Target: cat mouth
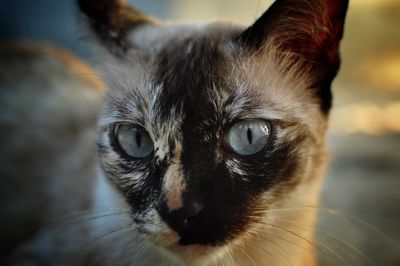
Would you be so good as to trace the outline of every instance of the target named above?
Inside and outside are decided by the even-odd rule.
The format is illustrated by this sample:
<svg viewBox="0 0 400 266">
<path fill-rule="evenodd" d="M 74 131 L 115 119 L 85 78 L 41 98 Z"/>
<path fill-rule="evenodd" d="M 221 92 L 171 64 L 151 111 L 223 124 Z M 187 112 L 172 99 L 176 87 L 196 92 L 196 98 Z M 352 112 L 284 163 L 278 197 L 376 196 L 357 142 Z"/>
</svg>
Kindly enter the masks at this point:
<svg viewBox="0 0 400 266">
<path fill-rule="evenodd" d="M 150 232 L 143 228 L 142 228 L 137 231 L 143 236 L 147 236 L 146 238 L 154 245 L 160 248 L 164 249 L 171 254 L 184 261 L 201 261 L 207 258 L 212 257 L 216 254 L 220 254 L 223 249 L 223 246 L 219 246 L 202 244 L 195 244 L 189 243 L 183 238 L 179 236 L 176 232 L 172 230 L 168 230 L 168 232 L 158 233 Z"/>
<path fill-rule="evenodd" d="M 188 245 L 183 245 L 178 242 L 173 244 L 166 247 L 166 249 L 178 254 L 193 255 L 199 256 L 206 255 L 216 247 L 214 247 L 196 244 Z"/>
</svg>

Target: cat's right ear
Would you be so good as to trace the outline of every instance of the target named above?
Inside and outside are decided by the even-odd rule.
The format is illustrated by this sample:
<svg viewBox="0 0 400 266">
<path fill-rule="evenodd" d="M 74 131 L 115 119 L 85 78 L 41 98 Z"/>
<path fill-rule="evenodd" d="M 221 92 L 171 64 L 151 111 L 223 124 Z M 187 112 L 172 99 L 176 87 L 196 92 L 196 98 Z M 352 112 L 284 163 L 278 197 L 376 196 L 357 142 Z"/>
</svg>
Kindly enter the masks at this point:
<svg viewBox="0 0 400 266">
<path fill-rule="evenodd" d="M 144 25 L 156 23 L 156 20 L 143 14 L 136 9 L 128 5 L 125 0 L 78 0 L 78 4 L 81 11 L 86 17 L 90 27 L 96 38 L 112 53 L 117 56 L 122 56 L 133 46 L 131 41 L 129 39 L 129 34 L 137 28 Z"/>
</svg>

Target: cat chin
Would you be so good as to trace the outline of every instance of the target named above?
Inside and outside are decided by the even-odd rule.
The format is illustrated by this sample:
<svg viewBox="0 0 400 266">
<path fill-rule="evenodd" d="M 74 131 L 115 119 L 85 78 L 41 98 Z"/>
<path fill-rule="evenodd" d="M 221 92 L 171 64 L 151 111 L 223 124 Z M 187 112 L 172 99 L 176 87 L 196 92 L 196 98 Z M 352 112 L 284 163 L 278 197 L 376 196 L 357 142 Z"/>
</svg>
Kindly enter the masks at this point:
<svg viewBox="0 0 400 266">
<path fill-rule="evenodd" d="M 180 245 L 179 243 L 175 243 L 164 248 L 170 253 L 171 253 L 188 265 L 205 265 L 212 261 L 216 261 L 226 253 L 227 248 L 223 246 L 210 246 L 194 244 L 192 245 Z"/>
<path fill-rule="evenodd" d="M 197 244 L 187 245 L 183 245 L 179 244 L 180 238 L 177 233 L 172 230 L 161 231 L 155 232 L 150 232 L 146 230 L 140 230 L 143 231 L 139 234 L 145 242 L 149 244 L 155 248 L 155 250 L 159 250 L 168 257 L 171 257 L 178 260 L 182 262 L 186 265 L 206 265 L 211 260 L 217 258 L 224 253 L 222 247 L 214 246 L 201 245 Z"/>
</svg>

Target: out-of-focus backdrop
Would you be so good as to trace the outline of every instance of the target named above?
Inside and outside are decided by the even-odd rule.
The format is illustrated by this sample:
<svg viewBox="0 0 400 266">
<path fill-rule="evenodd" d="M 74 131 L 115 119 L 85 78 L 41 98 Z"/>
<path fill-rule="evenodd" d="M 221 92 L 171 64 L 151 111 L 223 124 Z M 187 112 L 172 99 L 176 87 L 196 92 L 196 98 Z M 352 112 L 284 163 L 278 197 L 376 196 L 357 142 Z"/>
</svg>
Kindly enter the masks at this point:
<svg viewBox="0 0 400 266">
<path fill-rule="evenodd" d="M 339 75 L 333 86 L 335 98 L 329 134 L 329 141 L 332 154 L 332 162 L 324 185 L 318 226 L 319 230 L 319 239 L 315 242 L 325 251 L 320 254 L 321 265 L 400 265 L 400 0 L 351 0 L 342 49 L 343 64 Z M 93 56 L 81 40 L 83 32 L 77 20 L 77 10 L 74 0 L 2 0 L 0 4 L 0 40 L 13 39 L 45 40 L 71 51 L 84 59 L 90 60 Z M 273 2 L 269 0 L 141 0 L 129 1 L 146 13 L 164 19 L 186 21 L 203 21 L 221 19 L 250 24 Z"/>
</svg>

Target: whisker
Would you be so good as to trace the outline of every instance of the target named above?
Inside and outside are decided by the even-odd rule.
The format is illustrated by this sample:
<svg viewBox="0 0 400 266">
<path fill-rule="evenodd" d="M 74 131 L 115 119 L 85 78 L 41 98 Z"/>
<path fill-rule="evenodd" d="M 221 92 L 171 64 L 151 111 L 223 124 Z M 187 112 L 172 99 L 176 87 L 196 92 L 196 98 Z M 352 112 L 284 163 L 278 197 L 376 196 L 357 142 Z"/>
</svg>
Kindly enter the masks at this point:
<svg viewBox="0 0 400 266">
<path fill-rule="evenodd" d="M 248 233 L 252 235 L 252 236 L 256 238 L 260 237 L 264 240 L 278 247 L 279 252 L 282 256 L 287 261 L 289 265 L 293 266 L 293 264 L 289 259 L 289 258 L 285 252 L 285 251 L 282 246 L 279 245 L 279 244 L 268 238 L 264 237 L 257 232 L 255 231 L 249 230 Z M 272 255 L 269 251 L 268 253 L 271 255 Z"/>
<path fill-rule="evenodd" d="M 283 230 L 291 234 L 300 238 L 304 241 L 311 245 L 312 246 L 317 248 L 312 241 L 311 241 L 307 239 L 301 235 L 288 229 L 274 224 L 270 224 L 265 222 L 260 222 L 260 221 L 258 222 L 264 225 L 272 227 Z M 321 252 L 323 251 L 321 250 L 320 250 Z"/>
<path fill-rule="evenodd" d="M 133 237 L 131 236 L 132 237 L 127 237 L 128 241 L 126 241 L 124 242 L 122 247 L 121 250 L 119 257 L 123 257 L 121 258 L 125 257 L 125 253 L 127 250 L 129 244 L 133 241 L 134 241 Z"/>
<path fill-rule="evenodd" d="M 258 223 L 263 224 L 263 225 L 273 227 L 287 232 L 293 235 L 298 237 L 304 241 L 310 244 L 310 245 L 314 247 L 320 252 L 324 255 L 327 256 L 327 255 L 321 248 L 311 241 L 307 239 L 301 235 L 293 231 L 283 227 L 273 224 L 265 223 L 267 222 L 258 221 Z"/>
<path fill-rule="evenodd" d="M 120 226 L 113 229 L 107 232 L 89 240 L 85 242 L 81 245 L 81 249 L 82 248 L 93 242 L 108 236 L 113 234 L 117 232 L 126 231 L 133 231 L 133 228 L 129 227 L 133 225 L 133 222 L 132 224 Z M 127 227 L 128 225 L 128 229 Z"/>
<path fill-rule="evenodd" d="M 65 226 L 69 226 L 78 224 L 83 222 L 87 222 L 102 218 L 113 217 L 114 217 L 131 214 L 129 213 L 131 212 L 111 212 L 113 213 L 109 213 L 92 216 L 86 217 L 79 217 L 74 220 L 66 221 L 58 221 L 59 219 L 53 221 L 49 221 L 49 222 L 43 225 L 43 227 Z"/>
<path fill-rule="evenodd" d="M 311 228 L 317 232 L 324 235 L 336 240 L 337 241 L 343 244 L 354 251 L 360 256 L 367 262 L 371 265 L 373 265 L 373 263 L 370 258 L 364 254 L 364 253 L 349 242 L 331 233 L 321 229 L 315 226 L 305 225 L 304 224 L 301 226 Z M 285 219 L 279 218 L 277 219 L 280 221 L 285 222 L 297 227 L 301 229 L 300 224 Z M 344 259 L 338 254 L 332 250 L 331 252 L 334 254 L 344 263 Z"/>
<path fill-rule="evenodd" d="M 215 265 L 227 266 L 225 265 L 227 264 L 226 261 L 219 257 L 216 257 L 214 263 L 215 261 Z"/>
<path fill-rule="evenodd" d="M 74 212 L 70 212 L 66 214 L 54 217 L 53 217 L 51 221 L 53 222 L 54 221 L 55 222 L 59 220 L 63 220 L 71 218 L 73 218 L 76 216 L 80 216 L 93 214 L 102 213 L 110 213 L 114 212 L 114 211 L 119 213 L 124 212 L 130 212 L 130 210 L 126 208 L 111 208 L 107 209 L 99 209 L 91 210 L 91 209 L 75 211 Z"/>
<path fill-rule="evenodd" d="M 270 236 L 274 237 L 278 239 L 289 243 L 305 250 L 311 253 L 313 251 L 307 247 L 301 245 L 296 242 L 293 241 L 276 235 L 268 232 L 263 232 L 263 234 L 266 234 Z M 258 236 L 260 237 L 264 239 L 264 240 L 268 240 L 268 238 L 262 236 Z"/>
<path fill-rule="evenodd" d="M 272 257 L 273 255 L 263 247 L 259 246 L 254 243 L 250 241 L 250 242 L 247 243 L 259 249 L 268 255 Z"/>
<path fill-rule="evenodd" d="M 281 212 L 279 211 L 285 212 L 292 211 L 315 210 L 327 214 L 349 219 L 365 227 L 374 232 L 380 236 L 398 249 L 400 250 L 400 244 L 395 241 L 389 237 L 379 229 L 375 226 L 344 211 L 338 210 L 336 209 L 317 206 L 298 206 L 300 207 L 281 208 L 267 209 L 263 210 L 262 207 L 254 212 L 256 214 L 267 214 L 270 212 Z M 267 208 L 269 207 L 271 206 L 267 206 Z"/>
<path fill-rule="evenodd" d="M 234 259 L 233 258 L 232 252 L 230 248 L 227 252 L 227 256 L 229 260 L 229 261 L 228 265 L 235 266 L 237 265 Z"/>
<path fill-rule="evenodd" d="M 315 239 L 315 243 L 316 243 L 339 259 L 343 264 L 340 265 L 342 265 L 346 264 L 345 263 L 344 259 L 332 248 L 322 242 Z M 305 229 L 299 226 L 295 223 L 290 221 L 290 224 L 300 229 Z M 306 229 L 318 230 L 312 226 L 307 226 Z M 284 220 L 280 218 L 278 218 L 279 222 L 289 222 L 288 220 Z M 333 263 L 331 258 L 328 258 L 332 264 Z"/>
<path fill-rule="evenodd" d="M 51 218 L 47 221 L 33 224 L 26 228 L 24 228 L 17 231 L 21 233 L 32 232 L 33 232 L 47 228 L 51 229 L 52 228 L 75 225 L 81 223 L 85 222 L 106 217 L 114 216 L 118 216 L 126 214 L 129 214 L 129 212 L 118 212 L 98 215 L 91 217 L 92 216 L 86 217 L 81 217 L 84 216 L 90 215 L 90 213 L 84 214 L 87 211 L 82 211 L 83 215 L 81 215 L 77 213 L 73 215 L 60 216 L 52 219 Z"/>
<path fill-rule="evenodd" d="M 347 213 L 346 212 L 330 208 L 323 208 L 325 212 L 330 214 L 332 215 L 343 216 L 360 224 L 371 230 L 379 235 L 387 241 L 392 244 L 398 249 L 400 250 L 400 244 L 396 243 L 393 239 L 390 238 L 375 226 L 361 219 Z"/>
<path fill-rule="evenodd" d="M 274 237 L 283 241 L 285 241 L 296 246 L 305 250 L 311 253 L 313 253 L 313 250 L 312 250 L 307 247 L 305 247 L 296 242 L 268 232 L 264 231 L 262 233 L 258 232 L 251 232 L 256 234 L 255 237 L 261 238 L 266 241 L 271 242 L 273 241 L 271 239 L 264 236 L 261 234 L 266 234 L 272 237 Z M 327 249 L 327 251 L 331 251 L 331 249 L 322 243 L 319 243 L 321 242 L 315 240 L 315 244 L 311 242 L 309 242 L 312 246 L 318 249 L 318 247 L 316 244 L 322 245 L 323 248 Z M 335 262 L 334 264 L 330 255 L 329 257 L 327 253 L 326 255 L 321 248 L 321 254 L 322 254 L 329 259 L 330 262 L 335 265 Z M 306 239 L 300 235 L 300 237 L 303 239 L 301 240 L 309 241 Z M 263 223 L 259 223 L 264 225 L 266 225 Z M 288 261 L 290 265 L 292 263 Z M 277 245 L 279 246 L 276 242 L 275 245 Z M 284 251 L 282 247 L 281 249 Z"/>
<path fill-rule="evenodd" d="M 256 262 L 254 260 L 250 255 L 251 254 L 247 254 L 249 253 L 245 251 L 244 248 L 243 248 L 238 244 L 233 242 L 232 244 L 237 248 L 244 254 L 245 254 L 245 255 L 254 266 L 257 266 Z"/>
<path fill-rule="evenodd" d="M 285 241 L 296 246 L 301 248 L 313 254 L 314 253 L 313 250 L 310 249 L 301 245 L 296 242 L 276 235 L 271 233 L 263 232 L 264 234 L 268 234 L 269 236 L 274 237 L 280 240 Z M 316 240 L 313 240 L 316 242 L 311 246 L 317 247 L 317 245 L 322 245 L 322 249 L 323 248 L 327 249 L 328 252 L 332 252 L 332 249 L 328 247 L 322 243 Z M 330 255 L 324 252 L 320 252 L 323 256 L 327 258 L 331 264 L 336 265 Z M 264 238 L 267 242 L 269 239 L 270 238 L 263 237 L 263 240 Z M 335 253 L 336 252 L 333 252 L 333 256 Z"/>
</svg>

